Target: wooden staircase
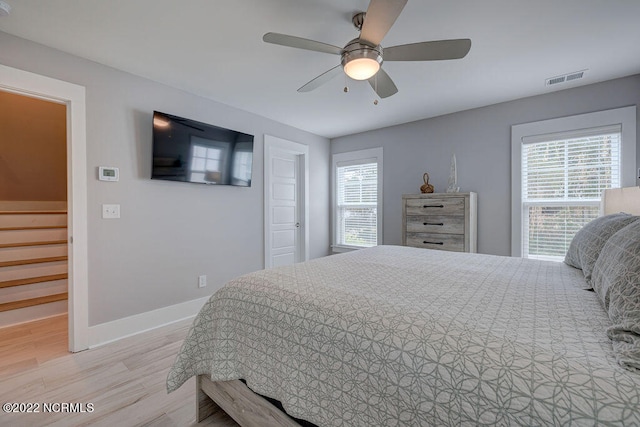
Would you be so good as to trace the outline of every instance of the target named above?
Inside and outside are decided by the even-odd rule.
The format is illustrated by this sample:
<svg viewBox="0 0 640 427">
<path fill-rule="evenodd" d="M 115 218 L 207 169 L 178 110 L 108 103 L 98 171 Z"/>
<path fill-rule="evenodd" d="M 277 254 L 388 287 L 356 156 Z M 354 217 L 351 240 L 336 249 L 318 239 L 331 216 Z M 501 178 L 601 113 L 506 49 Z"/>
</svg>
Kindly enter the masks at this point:
<svg viewBox="0 0 640 427">
<path fill-rule="evenodd" d="M 0 327 L 8 325 L 66 312 L 68 268 L 67 239 L 67 221 L 66 202 L 0 202 Z"/>
</svg>

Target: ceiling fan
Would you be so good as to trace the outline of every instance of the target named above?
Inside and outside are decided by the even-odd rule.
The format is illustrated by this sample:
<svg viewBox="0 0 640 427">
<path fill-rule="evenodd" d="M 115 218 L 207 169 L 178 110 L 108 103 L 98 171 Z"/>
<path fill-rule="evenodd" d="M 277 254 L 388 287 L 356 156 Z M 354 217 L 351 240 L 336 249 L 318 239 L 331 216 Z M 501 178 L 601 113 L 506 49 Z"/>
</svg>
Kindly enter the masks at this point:
<svg viewBox="0 0 640 427">
<path fill-rule="evenodd" d="M 358 13 L 353 16 L 352 22 L 360 32 L 360 36 L 350 41 L 342 48 L 333 45 L 294 36 L 270 32 L 263 36 L 263 42 L 338 55 L 341 55 L 341 63 L 320 75 L 299 88 L 297 92 L 309 92 L 323 85 L 343 71 L 354 80 L 367 80 L 379 97 L 386 98 L 398 92 L 397 87 L 389 76 L 381 67 L 384 61 L 424 61 L 458 59 L 465 57 L 471 48 L 471 39 L 456 39 L 420 42 L 384 48 L 379 44 L 393 25 L 405 6 L 408 0 L 371 0 L 367 11 Z"/>
</svg>

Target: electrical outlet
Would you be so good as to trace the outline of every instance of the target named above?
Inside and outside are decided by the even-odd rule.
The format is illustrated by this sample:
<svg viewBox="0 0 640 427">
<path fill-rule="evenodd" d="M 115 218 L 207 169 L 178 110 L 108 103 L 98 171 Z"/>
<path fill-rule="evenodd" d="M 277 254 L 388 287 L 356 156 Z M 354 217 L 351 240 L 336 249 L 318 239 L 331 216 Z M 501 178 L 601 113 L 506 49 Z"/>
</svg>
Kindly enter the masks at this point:
<svg viewBox="0 0 640 427">
<path fill-rule="evenodd" d="M 102 207 L 102 218 L 105 219 L 116 219 L 120 218 L 120 205 L 118 204 L 103 204 Z"/>
<path fill-rule="evenodd" d="M 198 287 L 201 288 L 206 287 L 207 285 L 207 276 L 205 275 L 200 275 L 198 278 Z"/>
</svg>

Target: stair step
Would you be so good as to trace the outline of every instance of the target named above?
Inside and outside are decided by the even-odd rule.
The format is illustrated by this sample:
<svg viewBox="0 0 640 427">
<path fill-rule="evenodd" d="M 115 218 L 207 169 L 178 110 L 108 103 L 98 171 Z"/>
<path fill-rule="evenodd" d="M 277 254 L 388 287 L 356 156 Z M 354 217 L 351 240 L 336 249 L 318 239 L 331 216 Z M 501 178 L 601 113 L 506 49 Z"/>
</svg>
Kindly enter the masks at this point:
<svg viewBox="0 0 640 427">
<path fill-rule="evenodd" d="M 68 240 L 54 240 L 52 241 L 42 241 L 28 242 L 24 242 L 4 243 L 0 244 L 0 248 L 18 247 L 29 246 L 55 245 L 56 244 L 66 244 Z"/>
<path fill-rule="evenodd" d="M 66 226 L 68 221 L 68 217 L 66 213 L 62 212 L 55 214 L 51 211 L 43 213 L 36 211 L 29 211 L 31 213 L 11 211 L 5 211 L 0 213 L 0 230 L 10 231 L 11 230 L 24 230 L 54 228 L 58 228 Z"/>
<path fill-rule="evenodd" d="M 0 227 L 0 231 L 7 231 L 26 230 L 30 230 L 51 229 L 62 229 L 67 228 L 67 225 L 52 225 L 48 226 L 44 225 L 45 226 L 26 226 L 4 227 Z"/>
<path fill-rule="evenodd" d="M 68 298 L 68 292 L 62 293 L 27 299 L 18 301 L 14 301 L 0 304 L 0 312 L 12 310 L 38 305 L 65 300 Z"/>
<path fill-rule="evenodd" d="M 6 248 L 0 249 L 0 262 L 3 262 L 22 259 L 41 258 L 49 257 L 68 256 L 68 245 L 37 246 L 33 247 L 28 247 Z"/>
<path fill-rule="evenodd" d="M 65 210 L 0 210 L 0 215 L 4 215 L 21 214 L 25 215 L 34 214 L 65 214 L 68 212 Z"/>
<path fill-rule="evenodd" d="M 0 212 L 17 212 L 24 211 L 28 212 L 51 211 L 66 212 L 68 208 L 68 202 L 66 201 L 0 201 Z"/>
<path fill-rule="evenodd" d="M 28 278 L 5 281 L 0 282 L 0 288 L 4 288 L 9 287 L 25 285 L 44 282 L 57 280 L 68 279 L 68 273 L 63 273 L 59 274 L 50 275 Z"/>
<path fill-rule="evenodd" d="M 68 256 L 58 256 L 54 257 L 47 257 L 26 259 L 7 261 L 0 262 L 0 267 L 23 265 L 43 263 L 49 262 L 64 261 L 68 261 Z"/>
</svg>

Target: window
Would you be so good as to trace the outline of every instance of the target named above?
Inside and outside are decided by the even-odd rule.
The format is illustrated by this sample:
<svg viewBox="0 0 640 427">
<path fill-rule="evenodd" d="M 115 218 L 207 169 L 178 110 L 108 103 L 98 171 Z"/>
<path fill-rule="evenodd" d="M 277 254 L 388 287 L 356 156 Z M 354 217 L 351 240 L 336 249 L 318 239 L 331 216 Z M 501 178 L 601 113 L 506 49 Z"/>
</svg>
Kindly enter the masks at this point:
<svg viewBox="0 0 640 427">
<path fill-rule="evenodd" d="M 562 260 L 575 233 L 585 224 L 598 216 L 601 192 L 605 189 L 620 187 L 620 154 L 621 130 L 619 125 L 610 129 L 594 130 L 592 135 L 578 136 L 574 135 L 536 142 L 529 141 L 525 138 L 522 149 L 523 257 Z"/>
<path fill-rule="evenodd" d="M 633 109 L 632 113 L 626 109 L 611 110 L 549 121 L 514 126 L 512 130 L 513 158 L 512 255 L 559 261 L 563 260 L 573 236 L 585 224 L 599 215 L 601 194 L 604 189 L 634 184 L 635 154 L 635 107 L 627 107 Z M 625 121 L 633 119 L 633 135 L 626 134 L 622 131 L 630 124 Z M 623 163 L 623 154 L 632 157 L 632 162 Z M 623 183 L 623 170 L 629 178 Z M 576 124 L 586 127 L 575 129 Z"/>
<path fill-rule="evenodd" d="M 382 148 L 352 152 L 333 155 L 333 194 L 334 216 L 333 249 L 337 251 L 375 246 L 382 242 Z"/>
</svg>

